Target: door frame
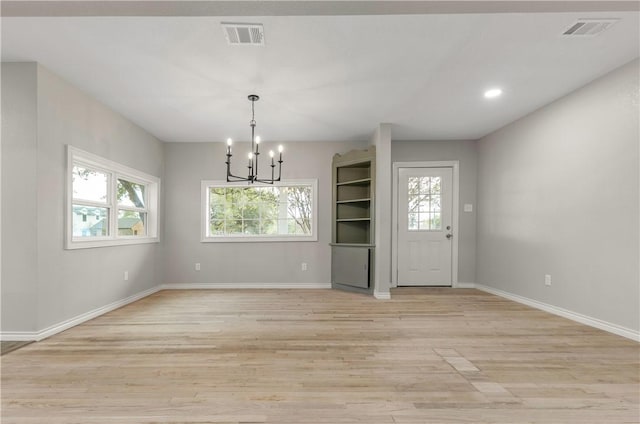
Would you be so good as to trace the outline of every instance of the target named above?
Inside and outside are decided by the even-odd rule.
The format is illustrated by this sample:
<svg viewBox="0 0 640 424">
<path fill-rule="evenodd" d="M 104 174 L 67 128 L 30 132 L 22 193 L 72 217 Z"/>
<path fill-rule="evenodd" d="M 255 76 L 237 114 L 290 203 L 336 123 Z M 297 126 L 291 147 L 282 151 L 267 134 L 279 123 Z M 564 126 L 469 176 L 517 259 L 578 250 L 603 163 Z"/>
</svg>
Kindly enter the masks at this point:
<svg viewBox="0 0 640 424">
<path fill-rule="evenodd" d="M 452 288 L 456 288 L 458 284 L 458 249 L 459 227 L 459 160 L 453 160 L 451 161 L 426 161 L 404 162 L 394 162 L 392 174 L 393 178 L 392 187 L 392 249 L 391 278 L 391 287 L 398 287 L 398 220 L 399 168 L 452 168 L 453 176 L 452 199 L 452 222 L 454 230 L 452 242 L 451 280 Z"/>
</svg>

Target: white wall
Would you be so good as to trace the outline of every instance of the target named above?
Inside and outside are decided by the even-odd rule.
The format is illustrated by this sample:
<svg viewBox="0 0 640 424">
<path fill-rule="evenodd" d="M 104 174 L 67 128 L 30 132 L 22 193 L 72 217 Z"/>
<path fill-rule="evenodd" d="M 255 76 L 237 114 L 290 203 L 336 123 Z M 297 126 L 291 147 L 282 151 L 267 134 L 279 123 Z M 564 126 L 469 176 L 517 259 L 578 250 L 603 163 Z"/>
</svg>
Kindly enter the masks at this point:
<svg viewBox="0 0 640 424">
<path fill-rule="evenodd" d="M 459 227 L 455 233 L 458 238 L 458 283 L 475 283 L 476 273 L 476 216 L 477 206 L 476 202 L 477 152 L 476 141 L 449 141 L 392 141 L 391 146 L 391 154 L 392 162 L 433 161 L 442 161 L 459 160 L 459 203 L 460 207 L 459 216 Z M 473 204 L 473 212 L 464 212 L 463 208 L 464 204 Z M 393 196 L 398 195 L 394 191 Z"/>
<path fill-rule="evenodd" d="M 352 149 L 366 147 L 366 143 L 304 143 L 286 143 L 283 167 L 283 179 L 318 178 L 318 242 L 253 242 L 231 243 L 202 243 L 200 239 L 201 199 L 200 187 L 201 180 L 225 180 L 225 143 L 165 143 L 165 159 L 166 163 L 164 184 L 166 196 L 165 219 L 166 227 L 164 243 L 164 283 L 174 284 L 179 283 L 203 284 L 226 283 L 330 284 L 331 258 L 329 245 L 331 237 L 331 169 L 332 158 L 335 153 L 344 153 Z M 238 160 L 233 169 L 236 174 L 244 175 L 244 155 L 236 153 Z M 247 143 L 236 143 L 233 148 L 237 152 L 248 151 Z M 274 147 L 264 142 L 261 150 L 266 151 Z M 308 263 L 308 271 L 301 271 L 301 262 Z M 201 271 L 195 271 L 194 263 L 201 263 Z"/>
<path fill-rule="evenodd" d="M 491 287 L 598 319 L 636 331 L 640 325 L 639 226 L 639 64 L 636 60 L 522 119 L 480 140 L 478 146 L 478 195 L 479 199 L 477 257 L 477 282 Z M 544 274 L 552 274 L 552 285 L 548 287 L 544 284 Z"/>
<path fill-rule="evenodd" d="M 163 144 L 137 126 L 42 67 L 31 63 L 2 64 L 3 104 L 14 99 L 7 91 L 15 91 L 15 98 L 29 101 L 29 115 L 37 106 L 37 121 L 14 106 L 3 108 L 2 181 L 3 228 L 2 273 L 2 298 L 3 314 L 2 331 L 37 331 L 156 286 L 161 277 L 159 268 L 161 250 L 159 244 L 151 244 L 72 250 L 63 250 L 66 153 L 65 144 L 71 145 L 159 177 L 163 176 Z M 29 290 L 27 299 L 18 298 L 11 289 L 26 283 L 26 288 L 35 285 L 36 291 Z M 19 128 L 5 133 L 5 112 Z M 125 269 L 129 271 L 129 281 L 122 280 Z M 26 182 L 19 185 L 15 181 Z"/>
</svg>

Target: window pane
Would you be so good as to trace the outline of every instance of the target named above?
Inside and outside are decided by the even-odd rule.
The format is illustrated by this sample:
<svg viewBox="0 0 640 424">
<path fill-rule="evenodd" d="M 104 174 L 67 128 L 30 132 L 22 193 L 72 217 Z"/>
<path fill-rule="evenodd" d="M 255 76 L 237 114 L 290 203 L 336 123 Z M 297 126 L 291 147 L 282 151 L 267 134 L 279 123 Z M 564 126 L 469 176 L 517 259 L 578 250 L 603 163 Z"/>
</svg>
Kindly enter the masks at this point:
<svg viewBox="0 0 640 424">
<path fill-rule="evenodd" d="M 278 228 L 277 225 L 277 221 L 273 219 L 262 220 L 261 234 L 272 235 L 278 234 L 277 233 Z"/>
<path fill-rule="evenodd" d="M 431 230 L 441 230 L 441 216 L 439 212 L 436 212 L 431 214 L 431 218 L 430 227 Z"/>
<path fill-rule="evenodd" d="M 109 224 L 108 220 L 109 212 L 108 208 L 93 207 L 74 204 L 72 208 L 73 214 L 72 220 L 73 226 L 73 237 L 99 237 L 108 235 Z"/>
<path fill-rule="evenodd" d="M 226 234 L 235 235 L 239 235 L 243 233 L 242 230 L 242 220 L 240 219 L 232 219 L 230 220 L 226 220 L 225 224 L 226 224 L 225 228 Z"/>
<path fill-rule="evenodd" d="M 420 181 L 420 193 L 424 195 L 425 194 L 429 194 L 430 190 L 430 177 L 419 177 Z"/>
<path fill-rule="evenodd" d="M 431 211 L 438 212 L 439 212 L 441 208 L 440 203 L 440 196 L 436 195 L 431 197 Z"/>
<path fill-rule="evenodd" d="M 419 214 L 419 229 L 422 230 L 428 230 L 430 229 L 429 224 L 429 213 L 421 213 L 423 214 Z"/>
<path fill-rule="evenodd" d="M 223 235 L 225 231 L 225 221 L 223 220 L 215 220 L 215 219 L 210 221 L 210 234 L 213 235 Z"/>
<path fill-rule="evenodd" d="M 420 193 L 420 184 L 421 178 L 419 177 L 408 177 L 408 191 L 409 197 L 416 196 Z"/>
<path fill-rule="evenodd" d="M 260 221 L 258 220 L 243 220 L 243 234 L 251 235 L 255 235 L 260 234 Z"/>
<path fill-rule="evenodd" d="M 75 165 L 72 170 L 72 177 L 73 199 L 79 199 L 106 203 L 107 200 L 108 174 L 81 166 Z"/>
<path fill-rule="evenodd" d="M 418 208 L 420 203 L 420 198 L 419 194 L 414 196 L 410 196 L 408 200 L 408 208 L 409 212 L 418 212 Z"/>
<path fill-rule="evenodd" d="M 247 202 L 242 209 L 242 218 L 245 220 L 259 220 L 260 216 L 260 204 L 255 202 Z"/>
<path fill-rule="evenodd" d="M 415 213 L 409 213 L 408 216 L 408 230 L 419 230 L 418 223 L 418 218 L 419 214 Z"/>
<path fill-rule="evenodd" d="M 272 221 L 278 218 L 279 210 L 279 206 L 280 208 L 279 202 L 275 201 L 276 202 L 262 202 L 260 205 L 260 216 L 263 221 Z"/>
<path fill-rule="evenodd" d="M 289 234 L 311 234 L 311 187 L 307 186 L 296 186 L 287 188 L 287 207 L 288 217 L 293 223 L 293 228 L 289 227 Z"/>
<path fill-rule="evenodd" d="M 141 208 L 145 208 L 145 186 L 122 179 L 118 179 L 117 184 L 117 200 L 119 205 Z"/>
<path fill-rule="evenodd" d="M 123 210 L 118 210 L 118 236 L 146 236 L 146 213 Z"/>
<path fill-rule="evenodd" d="M 430 177 L 430 193 L 434 195 L 439 195 L 441 191 L 441 178 L 439 177 Z"/>
</svg>

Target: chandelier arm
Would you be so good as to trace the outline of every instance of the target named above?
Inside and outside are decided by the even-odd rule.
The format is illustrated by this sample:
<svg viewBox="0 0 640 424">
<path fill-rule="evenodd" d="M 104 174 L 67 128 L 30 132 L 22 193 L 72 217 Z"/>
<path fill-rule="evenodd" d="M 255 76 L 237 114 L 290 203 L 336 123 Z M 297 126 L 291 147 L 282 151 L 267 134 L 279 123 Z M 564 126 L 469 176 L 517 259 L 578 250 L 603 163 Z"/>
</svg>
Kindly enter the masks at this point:
<svg viewBox="0 0 640 424">
<path fill-rule="evenodd" d="M 249 179 L 245 177 L 241 177 L 230 174 L 230 175 L 227 176 L 227 182 L 251 182 L 255 181 L 253 179 Z"/>
</svg>

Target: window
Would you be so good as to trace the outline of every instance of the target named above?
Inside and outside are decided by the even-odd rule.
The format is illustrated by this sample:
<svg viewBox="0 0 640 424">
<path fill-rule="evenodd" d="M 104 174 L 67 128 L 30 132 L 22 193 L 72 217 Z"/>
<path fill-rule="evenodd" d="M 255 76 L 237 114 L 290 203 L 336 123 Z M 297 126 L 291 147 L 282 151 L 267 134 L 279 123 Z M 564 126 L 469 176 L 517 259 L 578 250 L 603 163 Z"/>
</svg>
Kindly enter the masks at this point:
<svg viewBox="0 0 640 424">
<path fill-rule="evenodd" d="M 217 181 L 202 181 L 202 242 L 253 241 L 317 241 L 317 180 L 297 180 L 265 185 L 240 186 Z"/>
<path fill-rule="evenodd" d="M 408 177 L 408 231 L 431 230 L 441 230 L 441 177 Z"/>
<path fill-rule="evenodd" d="M 66 248 L 71 249 L 154 242 L 158 242 L 158 195 L 160 182 L 158 178 L 72 147 L 68 145 L 68 184 Z"/>
</svg>

